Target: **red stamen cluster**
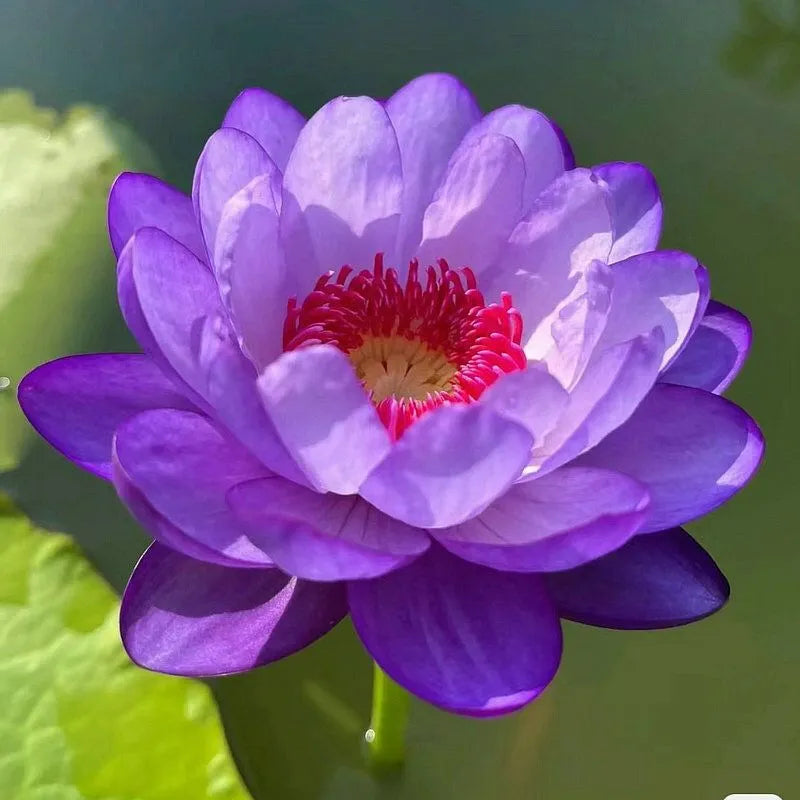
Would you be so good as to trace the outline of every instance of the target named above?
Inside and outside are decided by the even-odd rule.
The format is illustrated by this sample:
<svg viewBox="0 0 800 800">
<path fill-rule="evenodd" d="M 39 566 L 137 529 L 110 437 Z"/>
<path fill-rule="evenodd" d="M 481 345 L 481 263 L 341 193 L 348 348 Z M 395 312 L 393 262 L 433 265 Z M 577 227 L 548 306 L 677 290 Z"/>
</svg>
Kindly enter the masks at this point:
<svg viewBox="0 0 800 800">
<path fill-rule="evenodd" d="M 349 355 L 361 347 L 369 337 L 399 337 L 424 344 L 430 350 L 442 355 L 455 370 L 446 389 L 433 392 L 423 400 L 406 397 L 387 397 L 376 403 L 378 413 L 392 436 L 397 439 L 408 426 L 427 411 L 444 404 L 474 402 L 500 375 L 526 368 L 526 358 L 521 346 L 522 320 L 508 293 L 501 294 L 501 303 L 486 305 L 471 269 L 452 270 L 443 259 L 438 262 L 439 269 L 429 266 L 420 277 L 418 262 L 411 260 L 405 285 L 401 284 L 396 269 L 384 268 L 382 254 L 377 254 L 373 271 L 363 270 L 355 274 L 350 266 L 341 267 L 337 275 L 332 271 L 321 276 L 300 306 L 294 297 L 289 301 L 283 334 L 283 346 L 286 351 L 314 344 L 331 343 Z"/>
</svg>

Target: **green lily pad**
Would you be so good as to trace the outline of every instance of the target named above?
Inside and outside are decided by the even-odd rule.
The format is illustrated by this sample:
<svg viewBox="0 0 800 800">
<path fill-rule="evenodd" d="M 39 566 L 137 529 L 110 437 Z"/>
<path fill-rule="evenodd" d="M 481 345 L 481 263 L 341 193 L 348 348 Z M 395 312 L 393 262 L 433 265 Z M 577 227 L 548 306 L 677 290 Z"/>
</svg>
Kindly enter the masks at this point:
<svg viewBox="0 0 800 800">
<path fill-rule="evenodd" d="M 108 299 L 114 296 L 114 269 L 105 226 L 105 204 L 109 186 L 118 173 L 127 169 L 153 170 L 153 157 L 129 130 L 103 113 L 87 107 L 77 107 L 62 116 L 49 109 L 37 108 L 29 96 L 17 90 L 0 93 L 0 302 L 0 472 L 18 465 L 31 432 L 16 403 L 15 388 L 22 375 L 40 362 L 83 348 L 106 322 L 90 311 L 100 297 L 105 298 L 105 307 L 114 310 Z"/>
<path fill-rule="evenodd" d="M 113 592 L 96 573 L 68 537 L 37 530 L 4 499 L 0 498 L 0 751 L 0 796 L 5 800 L 243 800 L 249 797 L 232 763 L 210 691 L 201 682 L 158 675 L 137 668 L 128 661 L 120 643 L 117 622 L 119 604 Z"/>
</svg>

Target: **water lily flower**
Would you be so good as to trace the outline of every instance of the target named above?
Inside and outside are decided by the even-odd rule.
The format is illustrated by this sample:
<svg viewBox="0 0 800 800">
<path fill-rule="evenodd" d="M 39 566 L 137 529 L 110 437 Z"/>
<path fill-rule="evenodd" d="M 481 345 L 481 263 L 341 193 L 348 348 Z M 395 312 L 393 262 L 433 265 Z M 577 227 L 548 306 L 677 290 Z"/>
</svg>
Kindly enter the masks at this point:
<svg viewBox="0 0 800 800">
<path fill-rule="evenodd" d="M 124 173 L 113 184 L 108 205 L 109 236 L 118 260 L 119 305 L 143 353 L 77 355 L 42 365 L 19 386 L 19 403 L 40 434 L 76 464 L 113 483 L 121 499 L 155 540 L 134 570 L 121 604 L 121 633 L 128 654 L 143 667 L 177 675 L 210 676 L 252 669 L 299 650 L 348 615 L 369 654 L 396 683 L 430 703 L 458 713 L 486 716 L 513 711 L 537 697 L 554 678 L 562 653 L 561 619 L 622 629 L 662 628 L 693 622 L 721 608 L 729 585 L 710 557 L 681 526 L 721 506 L 750 479 L 761 459 L 764 440 L 750 416 L 720 395 L 738 372 L 750 347 L 751 327 L 742 314 L 710 299 L 707 270 L 689 254 L 658 249 L 663 209 L 656 182 L 645 166 L 629 162 L 577 168 L 563 132 L 541 112 L 513 104 L 483 115 L 470 92 L 452 76 L 432 73 L 412 81 L 386 100 L 339 96 L 308 118 L 262 88 L 242 91 L 199 156 L 190 197 L 150 175 Z"/>
</svg>

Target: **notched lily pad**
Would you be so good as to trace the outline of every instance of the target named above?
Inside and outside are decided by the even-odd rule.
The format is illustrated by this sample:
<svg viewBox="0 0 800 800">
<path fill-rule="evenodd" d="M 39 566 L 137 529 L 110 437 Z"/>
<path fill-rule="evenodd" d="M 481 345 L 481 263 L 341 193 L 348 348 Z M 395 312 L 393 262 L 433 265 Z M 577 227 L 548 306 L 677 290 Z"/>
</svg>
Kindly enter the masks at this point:
<svg viewBox="0 0 800 800">
<path fill-rule="evenodd" d="M 211 693 L 202 683 L 145 672 L 129 663 L 118 638 L 118 600 L 67 536 L 39 531 L 0 496 L 0 750 L 0 796 L 5 800 L 222 800 L 245 800 L 249 797 L 231 761 Z"/>
</svg>

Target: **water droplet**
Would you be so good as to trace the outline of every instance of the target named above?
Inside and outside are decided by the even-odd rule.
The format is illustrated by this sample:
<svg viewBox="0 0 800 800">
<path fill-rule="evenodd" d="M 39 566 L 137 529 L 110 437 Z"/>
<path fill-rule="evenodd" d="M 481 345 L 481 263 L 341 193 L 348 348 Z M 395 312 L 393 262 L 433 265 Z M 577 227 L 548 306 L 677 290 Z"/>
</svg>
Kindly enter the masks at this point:
<svg viewBox="0 0 800 800">
<path fill-rule="evenodd" d="M 369 744 L 373 743 L 375 739 L 376 735 L 374 729 L 370 728 L 365 732 L 364 737 L 365 741 Z"/>
</svg>

